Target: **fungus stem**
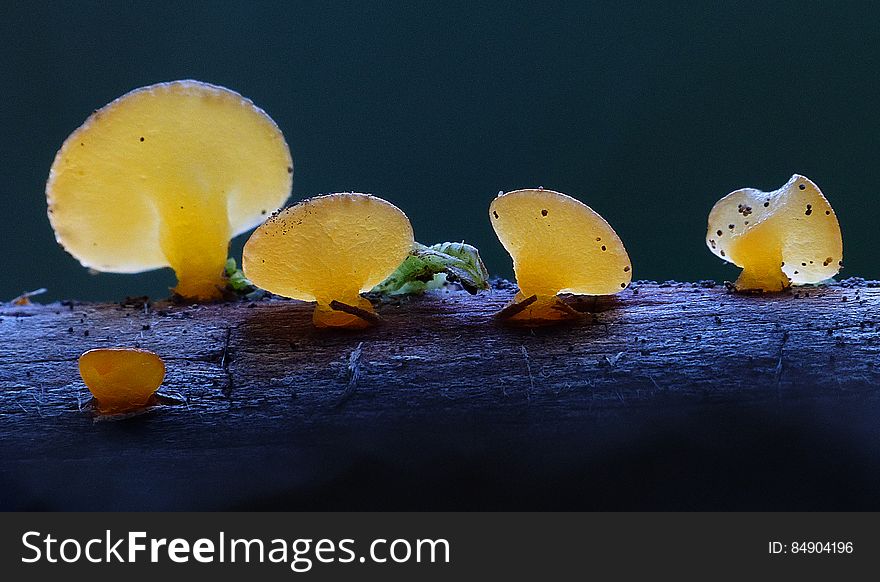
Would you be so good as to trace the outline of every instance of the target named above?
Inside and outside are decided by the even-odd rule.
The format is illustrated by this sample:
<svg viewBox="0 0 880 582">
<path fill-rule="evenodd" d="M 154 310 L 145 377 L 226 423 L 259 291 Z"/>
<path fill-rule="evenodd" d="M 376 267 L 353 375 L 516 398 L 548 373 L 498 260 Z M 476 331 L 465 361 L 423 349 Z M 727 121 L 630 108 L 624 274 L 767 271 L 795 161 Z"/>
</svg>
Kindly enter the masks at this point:
<svg viewBox="0 0 880 582">
<path fill-rule="evenodd" d="M 729 249 L 729 260 L 742 267 L 743 271 L 735 283 L 735 291 L 748 293 L 761 292 L 779 292 L 790 287 L 790 280 L 782 270 L 782 249 L 778 233 L 764 224 L 756 227 L 746 236 L 740 236 Z"/>
<path fill-rule="evenodd" d="M 212 301 L 221 299 L 226 286 L 224 277 L 229 241 L 232 235 L 225 207 L 219 203 L 209 204 L 205 197 L 200 200 L 193 196 L 181 196 L 172 203 L 159 207 L 163 220 L 160 236 L 161 249 L 179 281 L 173 292 L 187 299 Z"/>
<path fill-rule="evenodd" d="M 783 272 L 777 262 L 776 267 L 767 267 L 763 265 L 754 265 L 750 264 L 745 267 L 735 283 L 735 288 L 737 292 L 747 293 L 752 292 L 779 292 L 789 288 L 791 284 L 789 279 Z"/>
</svg>

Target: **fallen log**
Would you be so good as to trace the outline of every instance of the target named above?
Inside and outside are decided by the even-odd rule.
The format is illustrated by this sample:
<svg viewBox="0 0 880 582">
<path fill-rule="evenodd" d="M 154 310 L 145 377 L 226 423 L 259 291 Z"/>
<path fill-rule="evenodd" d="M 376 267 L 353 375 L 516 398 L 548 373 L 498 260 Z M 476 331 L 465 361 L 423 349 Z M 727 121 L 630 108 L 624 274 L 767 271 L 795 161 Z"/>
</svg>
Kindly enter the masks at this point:
<svg viewBox="0 0 880 582">
<path fill-rule="evenodd" d="M 488 293 L 441 292 L 384 303 L 377 308 L 383 324 L 361 332 L 320 331 L 311 326 L 312 305 L 280 299 L 206 305 L 138 302 L 0 305 L 0 509 L 560 509 L 564 510 L 711 509 L 879 509 L 880 471 L 880 288 L 874 283 L 850 280 L 828 287 L 799 289 L 776 296 L 738 296 L 713 283 L 636 283 L 617 297 L 570 301 L 585 317 L 574 325 L 532 329 L 499 326 L 491 317 L 513 296 L 511 285 L 502 283 Z M 141 347 L 157 352 L 166 361 L 165 404 L 125 421 L 100 421 L 87 408 L 89 395 L 78 374 L 76 360 L 87 349 L 113 346 Z"/>
</svg>

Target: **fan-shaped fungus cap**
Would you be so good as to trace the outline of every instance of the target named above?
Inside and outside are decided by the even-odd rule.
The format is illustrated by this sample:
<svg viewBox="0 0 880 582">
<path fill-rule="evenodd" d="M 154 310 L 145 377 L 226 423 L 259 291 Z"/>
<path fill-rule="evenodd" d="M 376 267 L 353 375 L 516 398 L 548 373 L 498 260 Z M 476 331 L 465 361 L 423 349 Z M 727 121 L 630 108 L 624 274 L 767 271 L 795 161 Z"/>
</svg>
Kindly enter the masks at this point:
<svg viewBox="0 0 880 582">
<path fill-rule="evenodd" d="M 503 318 L 530 322 L 553 321 L 572 317 L 571 309 L 556 298 L 557 294 L 605 295 L 617 293 L 631 282 L 631 264 L 623 243 L 609 224 L 597 213 L 576 199 L 555 191 L 540 189 L 527 189 L 500 194 L 491 204 L 489 210 L 490 220 L 502 244 L 512 257 L 519 290 L 513 304 L 498 314 Z"/>
<path fill-rule="evenodd" d="M 275 294 L 300 300 L 318 302 L 313 319 L 317 327 L 364 328 L 377 319 L 370 302 L 360 296 L 388 277 L 406 258 L 414 243 L 412 227 L 406 215 L 391 203 L 370 195 L 355 193 L 341 193 L 312 198 L 276 213 L 254 232 L 244 247 L 242 267 L 247 278 L 256 285 Z"/>
<path fill-rule="evenodd" d="M 110 348 L 90 350 L 81 355 L 79 359 L 79 368 L 81 376 L 97 402 L 99 411 L 103 413 L 120 413 L 138 409 L 148 405 L 152 397 L 164 379 L 165 367 L 161 359 L 153 352 L 138 349 Z"/>
<path fill-rule="evenodd" d="M 838 220 L 832 208 L 818 187 L 806 177 L 796 174 L 783 186 L 774 192 L 764 192 L 751 188 L 734 191 L 717 202 L 711 210 L 708 221 L 707 244 L 712 252 L 725 260 L 744 269 L 734 285 L 738 291 L 780 291 L 792 284 L 816 283 L 837 275 L 842 264 L 842 240 Z"/>
<path fill-rule="evenodd" d="M 230 239 L 258 225 L 268 214 L 283 205 L 291 190 L 292 164 L 289 148 L 275 123 L 250 101 L 232 90 L 187 79 L 136 89 L 97 111 L 67 139 L 54 159 L 47 185 L 48 214 L 59 243 L 86 267 L 105 272 L 133 273 L 171 266 L 179 279 L 175 292 L 186 298 L 207 300 L 219 298 L 224 285 L 222 277 Z"/>
</svg>

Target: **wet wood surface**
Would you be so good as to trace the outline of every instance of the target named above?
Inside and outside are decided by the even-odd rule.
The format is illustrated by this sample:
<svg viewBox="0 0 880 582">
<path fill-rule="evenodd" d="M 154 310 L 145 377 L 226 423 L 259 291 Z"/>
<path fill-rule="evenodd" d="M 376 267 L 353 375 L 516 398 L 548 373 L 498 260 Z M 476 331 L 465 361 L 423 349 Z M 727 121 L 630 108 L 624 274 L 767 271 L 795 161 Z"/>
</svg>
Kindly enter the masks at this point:
<svg viewBox="0 0 880 582">
<path fill-rule="evenodd" d="M 379 305 L 383 324 L 362 332 L 325 332 L 311 327 L 311 304 L 277 299 L 210 305 L 65 303 L 0 307 L 0 508 L 11 509 L 880 509 L 880 309 L 880 288 L 858 279 L 830 287 L 802 289 L 771 297 L 734 295 L 713 283 L 638 283 L 617 297 L 574 303 L 585 315 L 577 324 L 526 330 L 496 325 L 491 316 L 513 296 L 509 284 L 475 296 L 460 292 L 436 293 Z M 180 401 L 123 421 L 100 420 L 88 408 L 89 395 L 78 374 L 76 358 L 87 349 L 116 346 L 142 347 L 159 353 L 168 369 L 162 392 Z"/>
</svg>

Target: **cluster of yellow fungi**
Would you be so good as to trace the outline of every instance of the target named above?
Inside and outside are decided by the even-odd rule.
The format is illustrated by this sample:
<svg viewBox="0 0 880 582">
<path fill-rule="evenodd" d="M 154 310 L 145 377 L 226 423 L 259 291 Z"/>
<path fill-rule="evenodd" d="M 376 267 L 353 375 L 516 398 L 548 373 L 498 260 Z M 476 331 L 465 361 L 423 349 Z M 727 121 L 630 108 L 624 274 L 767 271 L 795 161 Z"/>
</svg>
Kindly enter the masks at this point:
<svg viewBox="0 0 880 582">
<path fill-rule="evenodd" d="M 186 79 L 136 89 L 94 112 L 63 144 L 52 165 L 46 189 L 49 218 L 59 243 L 85 266 L 96 271 L 133 273 L 171 266 L 177 276 L 176 295 L 190 301 L 216 301 L 226 294 L 225 270 L 230 239 L 257 227 L 243 249 L 243 274 L 256 286 L 281 296 L 316 303 L 313 320 L 316 327 L 362 329 L 380 320 L 364 293 L 388 278 L 415 249 L 412 226 L 405 214 L 391 203 L 369 194 L 343 193 L 315 197 L 279 211 L 291 193 L 293 164 L 287 143 L 273 119 L 247 99 L 230 89 Z M 497 317 L 512 324 L 543 325 L 580 317 L 559 295 L 612 295 L 630 284 L 633 269 L 621 239 L 600 215 L 575 198 L 542 188 L 499 193 L 489 206 L 489 219 L 500 241 L 511 256 L 519 291 Z M 818 283 L 834 276 L 842 264 L 842 240 L 836 215 L 818 187 L 806 177 L 796 175 L 773 193 L 746 188 L 725 195 L 711 210 L 706 241 L 713 254 L 744 269 L 734 285 L 738 291 L 775 292 L 796 284 Z M 120 348 L 87 351 L 79 360 L 80 372 L 102 413 L 118 413 L 148 406 L 165 374 L 163 361 L 150 352 Z"/>
</svg>

